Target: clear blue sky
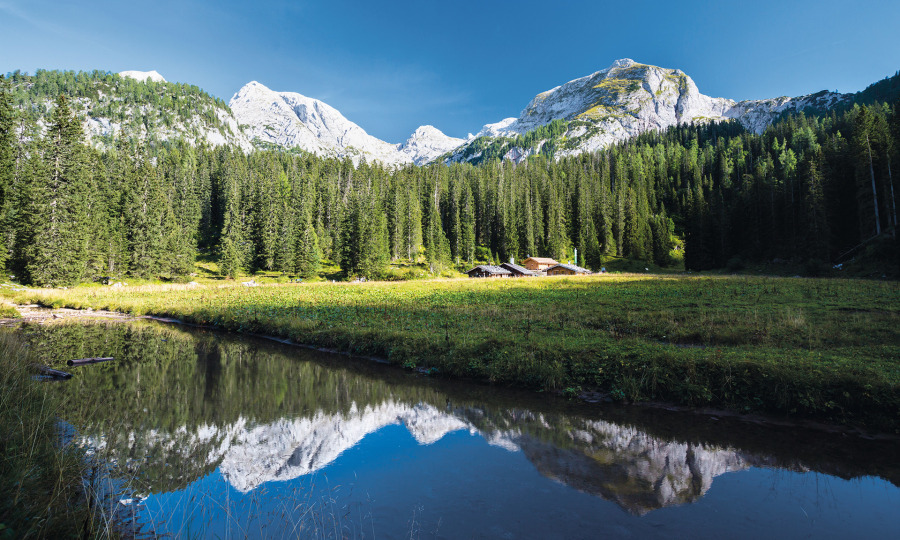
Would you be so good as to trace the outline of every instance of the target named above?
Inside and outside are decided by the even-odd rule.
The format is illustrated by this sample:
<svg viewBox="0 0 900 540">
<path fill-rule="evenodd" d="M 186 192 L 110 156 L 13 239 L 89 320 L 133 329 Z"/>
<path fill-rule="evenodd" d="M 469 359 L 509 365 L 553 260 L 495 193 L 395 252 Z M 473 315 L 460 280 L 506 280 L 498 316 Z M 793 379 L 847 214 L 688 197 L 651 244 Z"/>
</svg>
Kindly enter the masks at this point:
<svg viewBox="0 0 900 540">
<path fill-rule="evenodd" d="M 43 69 L 158 70 L 167 80 L 192 83 L 227 101 L 245 83 L 256 80 L 275 90 L 297 92 L 326 101 L 373 135 L 392 142 L 401 142 L 420 124 L 432 124 L 448 134 L 462 137 L 487 123 L 518 114 L 535 94 L 608 66 L 614 59 L 628 57 L 640 62 L 684 70 L 706 95 L 748 99 L 804 94 L 824 89 L 852 92 L 900 70 L 900 0 L 664 1 L 475 1 L 389 0 L 385 1 L 225 0 L 0 0 L 0 72 Z"/>
</svg>

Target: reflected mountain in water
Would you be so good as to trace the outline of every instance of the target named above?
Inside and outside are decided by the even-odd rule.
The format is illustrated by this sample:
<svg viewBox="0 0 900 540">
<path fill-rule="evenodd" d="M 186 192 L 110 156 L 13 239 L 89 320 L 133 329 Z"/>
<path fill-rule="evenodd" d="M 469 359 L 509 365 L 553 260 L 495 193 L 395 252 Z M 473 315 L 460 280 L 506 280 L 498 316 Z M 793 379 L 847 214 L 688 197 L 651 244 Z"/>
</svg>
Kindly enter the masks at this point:
<svg viewBox="0 0 900 540">
<path fill-rule="evenodd" d="M 748 468 L 753 463 L 736 451 L 705 445 L 663 441 L 632 428 L 622 427 L 604 422 L 587 422 L 585 428 L 570 434 L 581 442 L 576 448 L 564 448 L 530 437 L 521 437 L 517 443 L 528 458 L 542 474 L 584 492 L 603 497 L 636 514 L 644 514 L 654 509 L 693 502 L 701 498 L 710 488 L 714 478 L 722 474 Z"/>
<path fill-rule="evenodd" d="M 644 514 L 654 509 L 698 501 L 719 475 L 756 466 L 780 467 L 797 471 L 818 470 L 844 477 L 877 474 L 896 481 L 896 463 L 883 447 L 841 450 L 846 456 L 824 451 L 818 444 L 785 448 L 773 441 L 787 441 L 784 430 L 776 434 L 767 428 L 727 427 L 721 424 L 706 433 L 691 427 L 673 431 L 673 425 L 698 426 L 697 418 L 654 413 L 639 421 L 619 419 L 627 409 L 581 408 L 547 397 L 524 396 L 487 387 L 434 381 L 389 368 L 265 342 L 144 323 L 28 327 L 25 331 L 35 357 L 60 359 L 88 356 L 114 356 L 116 361 L 77 370 L 72 381 L 53 387 L 64 395 L 67 408 L 61 415 L 81 432 L 80 442 L 116 465 L 139 494 L 177 491 L 218 469 L 225 481 L 244 494 L 269 482 L 290 480 L 321 471 L 369 435 L 389 426 L 402 425 L 420 445 L 433 445 L 454 431 L 465 430 L 508 452 L 521 452 L 541 474 L 580 491 L 612 501 L 633 514 Z"/>
<path fill-rule="evenodd" d="M 519 419 L 531 415 L 551 435 L 562 436 L 571 442 L 564 447 L 520 430 L 499 430 L 484 426 L 480 428 L 464 417 L 472 410 L 444 412 L 429 404 L 421 403 L 414 405 L 389 401 L 378 405 L 354 406 L 347 413 L 327 414 L 320 411 L 309 417 L 277 420 L 267 424 L 254 424 L 243 418 L 227 426 L 201 426 L 192 434 L 181 428 L 171 435 L 154 431 L 128 434 L 132 456 L 138 448 L 150 455 L 167 456 L 166 462 L 182 461 L 187 456 L 206 457 L 207 462 L 194 464 L 198 471 L 209 471 L 217 467 L 225 480 L 238 491 L 247 493 L 270 481 L 286 481 L 321 471 L 370 434 L 391 425 L 402 425 L 421 446 L 435 443 L 451 432 L 465 430 L 483 437 L 488 443 L 511 452 L 522 452 L 541 474 L 581 491 L 613 501 L 632 513 L 643 514 L 656 508 L 693 502 L 704 495 L 717 475 L 747 468 L 751 464 L 736 451 L 709 446 L 663 441 L 634 428 L 617 426 L 606 422 L 569 419 L 580 424 L 578 429 L 558 432 L 540 416 L 518 413 Z M 81 444 L 98 449 L 107 448 L 106 442 L 86 437 Z"/>
<path fill-rule="evenodd" d="M 336 460 L 342 453 L 355 446 L 368 435 L 390 425 L 402 424 L 419 444 L 426 445 L 439 441 L 446 433 L 470 427 L 456 417 L 441 412 L 431 405 L 419 404 L 413 406 L 392 402 L 386 402 L 376 406 L 354 407 L 346 414 L 328 415 L 320 412 L 309 418 L 282 419 L 272 423 L 250 427 L 228 427 L 233 443 L 224 454 L 219 467 L 224 478 L 239 491 L 247 492 L 266 482 L 289 480 L 321 470 Z"/>
</svg>

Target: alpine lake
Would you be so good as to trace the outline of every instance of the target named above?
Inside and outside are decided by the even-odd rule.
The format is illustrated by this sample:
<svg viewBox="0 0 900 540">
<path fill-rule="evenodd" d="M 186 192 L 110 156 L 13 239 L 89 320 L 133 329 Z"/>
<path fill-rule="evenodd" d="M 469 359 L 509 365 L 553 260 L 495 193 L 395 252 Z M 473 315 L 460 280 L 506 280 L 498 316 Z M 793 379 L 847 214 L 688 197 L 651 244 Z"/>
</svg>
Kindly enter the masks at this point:
<svg viewBox="0 0 900 540">
<path fill-rule="evenodd" d="M 28 344 L 30 360 L 57 366 L 72 358 L 114 357 L 114 361 L 69 368 L 73 379 L 47 384 L 64 399 L 60 422 L 66 443 L 82 446 L 95 464 L 91 481 L 128 536 L 256 538 L 900 538 L 900 441 L 891 437 L 861 437 L 842 430 L 816 429 L 724 416 L 606 403 L 595 404 L 424 375 L 377 363 L 254 338 L 149 321 L 27 324 L 17 331 Z"/>
</svg>

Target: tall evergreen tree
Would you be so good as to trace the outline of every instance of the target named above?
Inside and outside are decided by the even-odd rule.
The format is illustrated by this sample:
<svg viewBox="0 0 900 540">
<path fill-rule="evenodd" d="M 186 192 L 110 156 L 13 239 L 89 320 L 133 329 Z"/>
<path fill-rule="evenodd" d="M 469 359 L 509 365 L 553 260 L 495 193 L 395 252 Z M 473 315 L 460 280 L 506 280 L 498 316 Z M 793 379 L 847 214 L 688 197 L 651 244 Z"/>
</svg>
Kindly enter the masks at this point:
<svg viewBox="0 0 900 540">
<path fill-rule="evenodd" d="M 8 83 L 4 76 L 0 75 L 0 273 L 5 268 L 14 239 L 12 232 L 14 216 L 13 199 L 10 195 L 15 181 L 16 143 L 15 127 L 16 123 L 16 116 Z"/>
<path fill-rule="evenodd" d="M 320 267 L 321 253 L 319 246 L 317 234 L 313 225 L 311 215 L 306 215 L 301 222 L 301 227 L 296 235 L 297 243 L 295 251 L 296 255 L 295 268 L 296 273 L 301 277 L 306 278 L 311 278 L 317 275 Z"/>
<path fill-rule="evenodd" d="M 88 256 L 89 228 L 88 206 L 91 198 L 89 175 L 85 162 L 86 149 L 83 143 L 83 132 L 79 121 L 70 108 L 65 95 L 60 95 L 56 101 L 47 135 L 44 156 L 46 167 L 44 173 L 34 178 L 33 199 L 28 212 L 34 217 L 30 236 L 33 242 L 28 251 L 25 269 L 28 278 L 32 283 L 43 286 L 73 285 L 85 275 Z"/>
</svg>

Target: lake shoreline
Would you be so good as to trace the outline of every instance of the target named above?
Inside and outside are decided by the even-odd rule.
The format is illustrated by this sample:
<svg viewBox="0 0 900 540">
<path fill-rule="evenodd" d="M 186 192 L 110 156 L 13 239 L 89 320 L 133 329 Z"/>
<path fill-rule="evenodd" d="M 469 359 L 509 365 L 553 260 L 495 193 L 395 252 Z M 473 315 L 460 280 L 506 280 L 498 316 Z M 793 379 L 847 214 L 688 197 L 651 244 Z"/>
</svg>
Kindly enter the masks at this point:
<svg viewBox="0 0 900 540">
<path fill-rule="evenodd" d="M 393 363 L 387 358 L 358 354 L 336 348 L 316 346 L 273 335 L 232 330 L 219 325 L 198 324 L 171 317 L 151 315 L 134 315 L 129 313 L 99 309 L 54 308 L 33 304 L 15 306 L 22 316 L 20 319 L 0 319 L 0 326 L 7 326 L 22 322 L 32 324 L 51 324 L 71 322 L 110 322 L 151 321 L 246 336 L 310 350 L 388 365 L 428 377 L 440 376 L 439 372 L 421 368 L 404 367 Z M 557 396 L 577 400 L 585 404 L 622 403 L 638 409 L 688 413 L 714 420 L 726 418 L 760 426 L 777 427 L 794 427 L 823 433 L 840 434 L 870 441 L 900 441 L 900 434 L 868 429 L 864 426 L 820 421 L 808 418 L 746 413 L 723 408 L 690 406 L 667 401 L 639 401 L 613 400 L 608 393 L 596 389 L 582 391 L 574 394 L 559 390 L 550 392 Z M 468 377 L 452 377 L 452 379 L 466 383 L 493 386 L 497 383 Z"/>
</svg>

